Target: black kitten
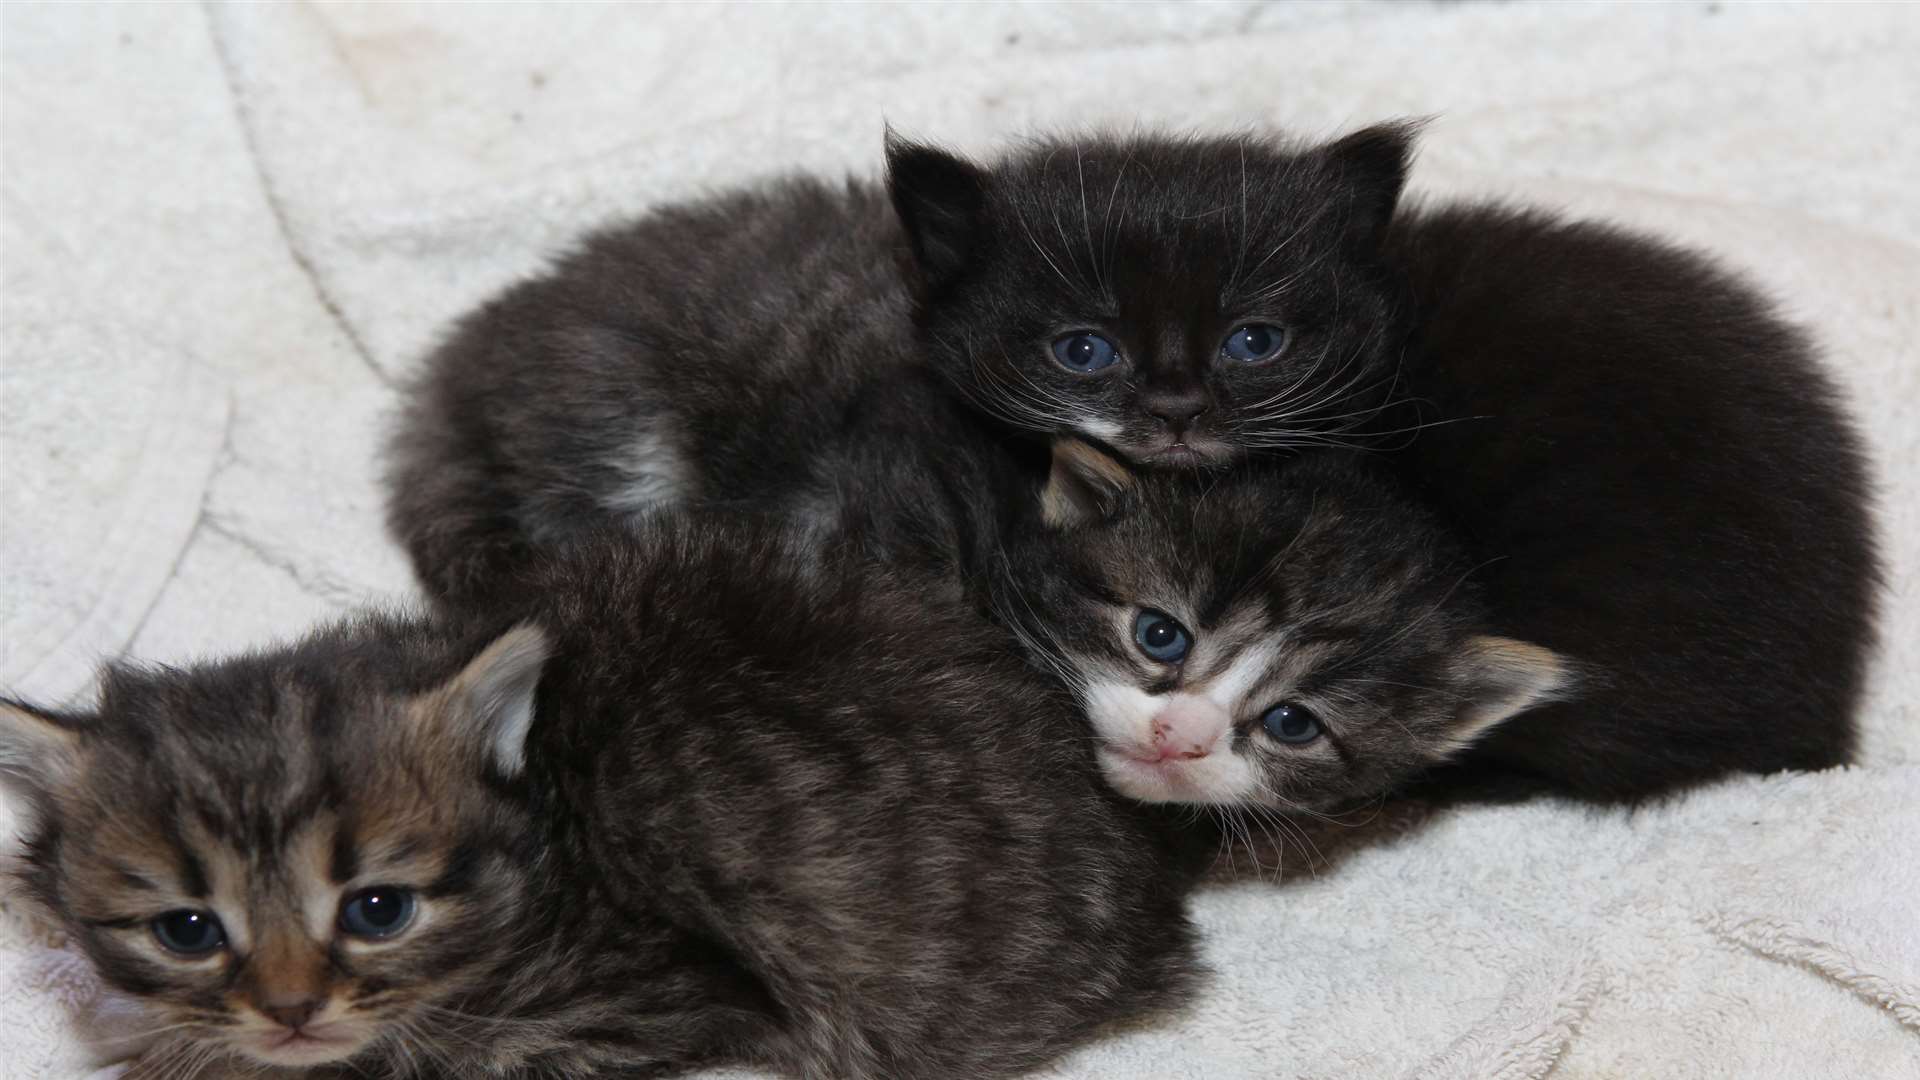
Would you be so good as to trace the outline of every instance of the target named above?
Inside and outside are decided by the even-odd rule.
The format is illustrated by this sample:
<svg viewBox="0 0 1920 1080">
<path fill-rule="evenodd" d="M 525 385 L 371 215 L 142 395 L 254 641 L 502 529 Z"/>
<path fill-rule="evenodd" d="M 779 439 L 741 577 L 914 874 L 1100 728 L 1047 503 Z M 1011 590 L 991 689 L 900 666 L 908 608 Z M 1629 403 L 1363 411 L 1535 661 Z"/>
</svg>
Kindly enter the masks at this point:
<svg viewBox="0 0 1920 1080">
<path fill-rule="evenodd" d="M 1043 141 L 984 168 L 932 147 L 895 140 L 889 144 L 889 185 L 916 254 L 920 342 L 929 358 L 989 410 L 1028 430 L 1090 438 L 1138 463 L 1184 466 L 1224 463 L 1247 451 L 1361 439 L 1393 382 L 1399 349 L 1392 277 L 1378 251 L 1403 184 L 1413 125 L 1385 123 L 1318 147 L 1251 135 L 1203 138 L 1156 135 Z"/>
<path fill-rule="evenodd" d="M 1854 716 L 1871 650 L 1879 577 L 1862 445 L 1805 338 L 1746 284 L 1697 255 L 1619 230 L 1498 207 L 1458 207 L 1408 216 L 1392 229 L 1383 256 L 1407 275 L 1415 331 L 1404 368 L 1405 407 L 1392 426 L 1428 425 L 1394 461 L 1486 566 L 1479 576 L 1498 631 L 1542 644 L 1603 672 L 1576 702 L 1541 708 L 1491 734 L 1479 754 L 1587 796 L 1627 798 L 1725 772 L 1828 767 L 1850 759 Z"/>
<path fill-rule="evenodd" d="M 1043 1063 L 1100 1025 L 1178 1002 L 1197 971 L 1182 900 L 1198 866 L 1150 810 L 1103 785 L 1070 700 L 1028 671 L 1000 628 L 926 604 L 919 584 L 750 523 L 656 521 L 633 536 L 585 544 L 537 573 L 533 607 L 478 623 L 367 616 L 318 631 L 294 645 L 182 670 L 110 668 L 97 712 L 65 715 L 0 701 L 0 767 L 24 783 L 37 814 L 24 874 L 108 980 L 146 1006 L 163 1037 L 134 1075 L 181 1076 L 219 1059 L 233 1069 L 322 1066 L 341 1076 L 657 1076 L 708 1063 L 747 1061 L 798 1075 L 860 1078 L 998 1076 Z"/>
<path fill-rule="evenodd" d="M 431 595 L 463 602 L 483 598 L 547 545 L 672 504 L 727 506 L 809 521 L 821 530 L 859 533 L 874 556 L 972 575 L 1013 507 L 1029 500 L 1046 472 L 1046 448 L 965 409 L 914 349 L 908 292 L 896 264 L 906 245 L 884 193 L 871 185 L 794 179 L 708 201 L 662 209 L 637 222 L 598 233 L 541 278 L 519 285 L 466 318 L 428 361 L 391 444 L 389 522 Z"/>
</svg>

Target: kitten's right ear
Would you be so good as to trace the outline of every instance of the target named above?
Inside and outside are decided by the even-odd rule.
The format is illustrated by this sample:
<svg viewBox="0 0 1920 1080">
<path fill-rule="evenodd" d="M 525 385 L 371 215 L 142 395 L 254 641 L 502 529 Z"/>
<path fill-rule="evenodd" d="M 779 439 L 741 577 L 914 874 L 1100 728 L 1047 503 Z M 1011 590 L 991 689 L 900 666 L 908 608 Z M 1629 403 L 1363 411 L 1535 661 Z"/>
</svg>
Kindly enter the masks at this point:
<svg viewBox="0 0 1920 1080">
<path fill-rule="evenodd" d="M 69 718 L 13 699 L 0 698 L 0 773 L 26 785 L 30 790 L 46 788 L 57 782 L 75 763 L 81 737 Z"/>
<path fill-rule="evenodd" d="M 1447 734 L 1444 752 L 1450 754 L 1466 748 L 1494 728 L 1533 707 L 1562 698 L 1575 689 L 1576 679 L 1573 665 L 1554 651 L 1530 643 L 1491 635 L 1479 635 L 1469 638 L 1455 664 L 1462 695 L 1454 725 Z"/>
<path fill-rule="evenodd" d="M 428 708 L 439 713 L 459 737 L 478 740 L 499 770 L 509 776 L 519 775 L 525 765 L 525 747 L 534 717 L 536 691 L 540 675 L 552 649 L 545 632 L 532 623 L 520 623 L 489 644 L 452 679 L 430 695 Z"/>
<path fill-rule="evenodd" d="M 1406 180 L 1416 138 L 1425 125 L 1425 120 L 1400 120 L 1378 124 L 1359 130 L 1328 144 L 1319 151 L 1339 183 L 1346 189 L 1349 206 L 1348 232 L 1355 246 L 1370 251 L 1377 245 L 1393 215 Z"/>
<path fill-rule="evenodd" d="M 1116 459 L 1080 439 L 1064 438 L 1053 442 L 1051 474 L 1041 493 L 1042 520 L 1053 528 L 1062 529 L 1103 519 L 1111 513 L 1123 494 L 1136 484 L 1136 476 Z"/>
<path fill-rule="evenodd" d="M 889 128 L 885 137 L 888 191 L 906 233 L 927 291 L 938 291 L 964 266 L 975 244 L 985 202 L 986 176 L 977 166 L 945 150 L 904 138 Z"/>
</svg>

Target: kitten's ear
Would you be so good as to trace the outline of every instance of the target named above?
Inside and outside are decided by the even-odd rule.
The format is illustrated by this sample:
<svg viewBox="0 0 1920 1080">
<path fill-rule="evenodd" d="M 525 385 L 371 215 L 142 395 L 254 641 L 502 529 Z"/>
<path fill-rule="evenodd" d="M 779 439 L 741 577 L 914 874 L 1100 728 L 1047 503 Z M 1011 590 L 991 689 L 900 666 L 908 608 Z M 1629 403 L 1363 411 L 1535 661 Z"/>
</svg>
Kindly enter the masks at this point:
<svg viewBox="0 0 1920 1080">
<path fill-rule="evenodd" d="M 1043 521 L 1053 528 L 1062 529 L 1102 519 L 1110 514 L 1122 495 L 1136 484 L 1136 476 L 1116 459 L 1080 439 L 1062 438 L 1053 443 L 1051 473 L 1041 493 L 1041 510 Z"/>
<path fill-rule="evenodd" d="M 76 761 L 81 735 L 72 725 L 72 719 L 13 699 L 0 698 L 0 775 L 27 788 L 29 792 L 43 790 L 58 783 Z"/>
<path fill-rule="evenodd" d="M 1320 153 L 1346 193 L 1350 206 L 1347 228 L 1354 245 L 1369 252 L 1377 246 L 1395 210 L 1407 176 L 1415 141 L 1425 122 L 1420 120 L 1400 120 L 1369 126 L 1326 145 Z"/>
<path fill-rule="evenodd" d="M 518 774 L 525 766 L 525 746 L 534 717 L 536 688 L 543 668 L 552 651 L 547 635 L 536 624 L 520 623 L 496 639 L 434 695 L 455 730 L 467 738 L 479 740 L 500 770 L 510 777 Z"/>
<path fill-rule="evenodd" d="M 1448 753 L 1466 748 L 1496 726 L 1531 708 L 1563 696 L 1575 682 L 1572 668 L 1562 656 L 1542 647 L 1508 638 L 1478 634 L 1469 639 L 1457 662 L 1456 675 L 1465 697 L 1449 736 Z"/>
<path fill-rule="evenodd" d="M 889 128 L 886 134 L 887 184 L 891 199 L 907 235 L 927 291 L 938 291 L 964 266 L 975 244 L 985 200 L 985 175 L 976 165 L 937 147 L 908 140 Z"/>
</svg>

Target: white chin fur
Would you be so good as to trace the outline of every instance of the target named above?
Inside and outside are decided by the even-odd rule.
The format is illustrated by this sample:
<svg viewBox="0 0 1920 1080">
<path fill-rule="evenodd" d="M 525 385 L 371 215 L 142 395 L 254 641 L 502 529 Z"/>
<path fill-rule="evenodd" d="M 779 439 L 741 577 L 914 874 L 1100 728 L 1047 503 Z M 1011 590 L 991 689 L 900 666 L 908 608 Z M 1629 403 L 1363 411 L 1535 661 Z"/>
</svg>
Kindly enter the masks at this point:
<svg viewBox="0 0 1920 1080">
<path fill-rule="evenodd" d="M 1180 760 L 1149 764 L 1115 750 L 1103 748 L 1097 753 L 1101 769 L 1110 786 L 1126 797 L 1145 802 L 1229 807 L 1246 805 L 1254 800 L 1257 785 L 1245 763 L 1229 752 L 1197 760 Z"/>
<path fill-rule="evenodd" d="M 1142 801 L 1225 806 L 1243 805 L 1254 800 L 1260 786 L 1249 763 L 1230 748 L 1230 736 L 1223 735 L 1214 752 L 1203 758 L 1149 763 L 1126 754 L 1126 747 L 1151 748 L 1153 718 L 1171 702 L 1169 696 L 1148 694 L 1136 686 L 1118 681 L 1100 681 L 1089 684 L 1082 693 L 1082 704 L 1093 727 L 1106 745 L 1098 751 L 1099 764 L 1110 786 L 1127 797 Z"/>
</svg>

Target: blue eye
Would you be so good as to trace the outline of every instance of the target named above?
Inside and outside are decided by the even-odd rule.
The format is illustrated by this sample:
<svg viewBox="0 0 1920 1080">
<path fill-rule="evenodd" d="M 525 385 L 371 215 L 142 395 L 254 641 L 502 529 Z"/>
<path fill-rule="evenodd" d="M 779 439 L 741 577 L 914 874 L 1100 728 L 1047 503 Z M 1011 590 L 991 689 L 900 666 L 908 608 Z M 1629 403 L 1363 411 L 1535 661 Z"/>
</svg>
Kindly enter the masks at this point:
<svg viewBox="0 0 1920 1080">
<path fill-rule="evenodd" d="M 1070 371 L 1088 373 L 1108 367 L 1115 363 L 1118 355 L 1115 346 L 1105 338 L 1095 334 L 1082 332 L 1061 337 L 1053 342 L 1052 350 L 1059 363 Z"/>
<path fill-rule="evenodd" d="M 341 907 L 339 923 L 342 930 L 355 936 L 374 939 L 390 937 L 400 932 L 411 922 L 417 905 L 411 890 L 395 886 L 373 886 L 350 895 Z"/>
<path fill-rule="evenodd" d="M 1222 344 L 1221 351 L 1225 356 L 1244 362 L 1255 363 L 1272 359 L 1285 349 L 1288 339 L 1286 329 L 1269 324 L 1246 324 L 1233 329 Z"/>
<path fill-rule="evenodd" d="M 186 956 L 199 956 L 209 954 L 223 946 L 226 941 L 222 925 L 212 913 L 192 910 L 179 910 L 164 914 L 153 920 L 151 927 L 156 939 L 169 951 Z"/>
<path fill-rule="evenodd" d="M 1294 744 L 1310 743 L 1319 737 L 1323 730 L 1318 720 L 1311 711 L 1299 705 L 1291 703 L 1282 703 L 1269 710 L 1262 717 L 1263 728 L 1269 736 L 1280 742 Z"/>
<path fill-rule="evenodd" d="M 1181 624 L 1166 614 L 1146 608 L 1137 616 L 1134 626 L 1134 638 L 1141 651 L 1150 658 L 1165 663 L 1178 663 L 1187 655 L 1192 643 L 1190 634 Z"/>
</svg>

